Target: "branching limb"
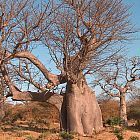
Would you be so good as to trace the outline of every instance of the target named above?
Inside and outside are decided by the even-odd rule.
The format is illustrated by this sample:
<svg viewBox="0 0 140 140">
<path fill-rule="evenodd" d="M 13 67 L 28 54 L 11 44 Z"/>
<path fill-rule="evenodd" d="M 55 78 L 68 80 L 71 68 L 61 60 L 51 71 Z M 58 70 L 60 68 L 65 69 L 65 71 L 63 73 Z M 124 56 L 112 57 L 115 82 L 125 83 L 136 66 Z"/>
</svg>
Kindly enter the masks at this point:
<svg viewBox="0 0 140 140">
<path fill-rule="evenodd" d="M 65 82 L 65 79 L 63 75 L 57 75 L 53 74 L 49 71 L 47 69 L 33 54 L 28 51 L 22 51 L 24 52 L 19 52 L 13 55 L 14 54 L 10 55 L 9 56 L 6 61 L 11 60 L 9 59 L 20 58 L 25 58 L 32 62 L 43 74 L 47 80 L 51 83 L 52 83 L 53 86 L 56 86 L 60 84 Z"/>
</svg>

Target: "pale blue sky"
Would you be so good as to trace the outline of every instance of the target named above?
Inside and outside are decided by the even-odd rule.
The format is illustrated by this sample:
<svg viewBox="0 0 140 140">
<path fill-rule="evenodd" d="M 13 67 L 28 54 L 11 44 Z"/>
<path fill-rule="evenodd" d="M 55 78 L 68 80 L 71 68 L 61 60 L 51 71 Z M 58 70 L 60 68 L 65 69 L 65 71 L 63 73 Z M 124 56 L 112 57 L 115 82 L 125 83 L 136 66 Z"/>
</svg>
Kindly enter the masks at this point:
<svg viewBox="0 0 140 140">
<path fill-rule="evenodd" d="M 132 8 L 129 10 L 132 12 L 131 19 L 132 23 L 137 27 L 135 28 L 139 28 L 140 30 L 140 0 L 124 0 L 125 3 L 128 4 L 132 5 Z M 136 56 L 134 55 L 140 56 L 140 32 L 136 34 L 137 40 L 130 41 L 132 42 L 127 45 L 129 47 L 129 51 L 128 56 Z"/>
</svg>

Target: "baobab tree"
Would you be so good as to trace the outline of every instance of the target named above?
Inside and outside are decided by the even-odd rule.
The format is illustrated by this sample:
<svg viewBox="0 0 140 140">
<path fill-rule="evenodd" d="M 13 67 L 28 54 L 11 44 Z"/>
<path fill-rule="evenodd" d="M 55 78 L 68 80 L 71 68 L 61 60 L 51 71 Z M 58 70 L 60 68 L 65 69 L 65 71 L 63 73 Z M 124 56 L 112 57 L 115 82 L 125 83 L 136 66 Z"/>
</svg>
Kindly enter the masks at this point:
<svg viewBox="0 0 140 140">
<path fill-rule="evenodd" d="M 4 86 L 5 88 L 4 82 L 2 78 L 2 75 L 0 75 L 0 120 L 2 120 L 5 115 L 4 106 L 6 98 L 5 99 L 4 92 Z"/>
<path fill-rule="evenodd" d="M 100 73 L 101 77 L 99 81 L 98 79 L 96 82 L 103 90 L 103 93 L 111 97 L 115 97 L 119 98 L 120 106 L 120 117 L 123 125 L 127 126 L 128 125 L 127 118 L 127 111 L 126 96 L 131 93 L 134 97 L 134 89 L 136 82 L 140 81 L 140 58 L 138 57 L 134 57 L 128 60 L 124 59 L 126 58 L 119 57 L 113 60 L 115 61 L 111 63 L 110 67 L 101 70 Z"/>
<path fill-rule="evenodd" d="M 86 78 L 86 74 L 93 74 L 107 63 L 115 54 L 121 50 L 121 43 L 130 39 L 134 31 L 129 21 L 128 7 L 123 4 L 122 0 L 76 0 L 50 1 L 47 3 L 42 2 L 39 4 L 32 0 L 14 1 L 11 0 L 7 1 L 1 1 L 1 45 L 1 63 L 0 68 L 6 84 L 9 90 L 7 97 L 11 95 L 14 100 L 33 100 L 44 101 L 52 99 L 51 101 L 57 104 L 58 108 L 60 108 L 55 99 L 59 97 L 53 92 L 56 87 L 61 84 L 66 83 L 66 94 L 60 97 L 63 101 L 61 109 L 61 125 L 64 130 L 77 132 L 82 135 L 91 135 L 93 131 L 98 131 L 102 130 L 102 115 L 94 93 L 87 83 Z M 57 74 L 50 73 L 48 66 L 47 68 L 32 52 L 34 46 L 40 47 L 40 44 L 47 47 L 52 60 L 55 64 L 56 68 L 61 73 Z M 28 82 L 28 86 L 32 85 L 39 91 L 29 91 L 30 87 L 25 92 L 25 87 L 20 89 L 19 82 L 24 84 Z M 42 75 L 39 77 L 40 72 Z"/>
</svg>

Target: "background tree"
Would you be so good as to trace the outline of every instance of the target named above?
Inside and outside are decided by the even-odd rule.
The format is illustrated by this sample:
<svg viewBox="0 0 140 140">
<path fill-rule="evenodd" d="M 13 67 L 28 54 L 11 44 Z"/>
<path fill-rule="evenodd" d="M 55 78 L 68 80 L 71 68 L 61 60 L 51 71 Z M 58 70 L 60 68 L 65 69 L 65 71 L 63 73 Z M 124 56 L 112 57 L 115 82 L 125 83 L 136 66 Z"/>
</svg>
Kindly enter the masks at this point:
<svg viewBox="0 0 140 140">
<path fill-rule="evenodd" d="M 63 102 L 61 112 L 62 128 L 68 131 L 73 131 L 83 135 L 86 134 L 91 135 L 93 130 L 98 131 L 102 129 L 102 115 L 94 93 L 87 83 L 85 75 L 92 74 L 104 66 L 111 59 L 113 55 L 120 51 L 122 42 L 130 39 L 130 34 L 134 33 L 134 32 L 128 18 L 129 16 L 128 7 L 123 4 L 122 0 L 98 0 L 92 1 L 88 0 L 72 1 L 57 1 L 45 3 L 41 2 L 39 6 L 37 2 L 28 0 L 20 1 L 14 1 L 10 0 L 5 2 L 1 2 L 1 46 L 1 54 L 2 58 L 0 62 L 0 69 L 9 90 L 8 96 L 12 96 L 15 100 L 37 100 L 44 101 L 52 99 L 52 102 L 57 104 L 60 107 L 57 102 L 53 97 L 58 97 L 53 91 L 59 84 L 66 83 L 66 94 L 63 95 Z M 46 46 L 50 55 L 60 73 L 58 75 L 50 72 L 43 64 L 32 52 L 33 47 L 40 44 Z M 19 82 L 26 83 L 30 86 L 32 85 L 39 91 L 29 91 L 30 88 L 18 88 Z"/>
<path fill-rule="evenodd" d="M 139 86 L 138 86 L 140 81 L 136 81 L 138 82 L 136 83 L 132 86 L 131 87 L 132 91 L 129 96 L 131 100 L 135 100 L 140 99 L 140 90 Z"/>
<path fill-rule="evenodd" d="M 120 117 L 124 124 L 125 125 L 127 125 L 127 113 L 126 106 L 127 108 L 126 99 L 126 95 L 129 93 L 137 95 L 134 92 L 134 86 L 136 83 L 136 82 L 140 80 L 140 58 L 138 57 L 131 58 L 131 59 L 127 61 L 126 59 L 120 56 L 115 59 L 114 58 L 114 63 L 111 63 L 111 66 L 107 68 L 106 67 L 103 71 L 103 68 L 100 72 L 101 78 L 99 81 L 96 81 L 100 86 L 103 90 L 103 94 L 104 93 L 112 97 L 119 97 L 120 107 Z"/>
<path fill-rule="evenodd" d="M 6 101 L 5 94 L 5 90 L 6 84 L 5 86 L 4 82 L 1 72 L 0 74 L 0 122 L 2 120 L 5 115 L 5 99 Z"/>
</svg>

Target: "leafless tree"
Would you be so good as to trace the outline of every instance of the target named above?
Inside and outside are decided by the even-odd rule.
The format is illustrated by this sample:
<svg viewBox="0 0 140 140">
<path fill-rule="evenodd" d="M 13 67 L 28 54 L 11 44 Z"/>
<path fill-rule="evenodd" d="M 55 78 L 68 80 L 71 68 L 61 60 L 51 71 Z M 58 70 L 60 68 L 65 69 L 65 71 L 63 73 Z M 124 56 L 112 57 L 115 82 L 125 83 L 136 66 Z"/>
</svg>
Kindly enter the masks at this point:
<svg viewBox="0 0 140 140">
<path fill-rule="evenodd" d="M 4 115 L 5 116 L 4 106 L 5 102 L 6 99 L 4 95 L 5 93 L 5 88 L 6 84 L 5 86 L 3 78 L 0 72 L 0 120 L 3 119 Z"/>
<path fill-rule="evenodd" d="M 140 98 L 140 90 L 139 86 L 138 86 L 140 81 L 139 81 L 132 86 L 131 87 L 132 91 L 129 96 L 130 99 L 133 100 L 139 100 Z"/>
<path fill-rule="evenodd" d="M 74 131 L 80 134 L 92 135 L 93 130 L 98 131 L 102 130 L 102 115 L 94 93 L 87 83 L 85 75 L 89 74 L 93 74 L 104 66 L 115 54 L 121 50 L 121 43 L 129 40 L 133 33 L 135 32 L 130 23 L 128 18 L 129 16 L 128 7 L 123 4 L 122 0 L 78 0 L 50 1 L 46 3 L 42 2 L 40 4 L 33 0 L 14 1 L 10 0 L 6 1 L 1 1 L 0 8 L 1 6 L 1 30 L 0 53 L 1 57 L 0 64 L 1 73 L 3 74 L 4 80 L 9 90 L 8 96 L 12 96 L 16 100 L 38 100 L 43 101 L 50 100 L 57 105 L 60 110 L 61 107 L 61 122 L 62 128 L 68 131 Z M 46 46 L 52 59 L 55 63 L 56 67 L 61 73 L 57 75 L 50 72 L 36 56 L 32 53 L 32 49 L 39 44 Z M 54 88 L 63 83 L 66 83 L 66 94 L 62 96 L 56 95 L 53 91 Z M 38 92 L 28 91 L 24 91 L 25 88 L 19 89 L 19 82 L 23 83 L 27 82 L 28 84 L 32 85 L 38 89 Z M 63 98 L 62 108 L 55 98 Z M 40 72 L 45 80 L 39 78 Z"/>
<path fill-rule="evenodd" d="M 103 93 L 110 96 L 111 97 L 118 97 L 120 101 L 120 117 L 124 124 L 125 125 L 127 125 L 127 112 L 126 95 L 129 93 L 136 95 L 134 88 L 136 89 L 136 82 L 140 81 L 140 58 L 138 57 L 134 57 L 128 60 L 124 59 L 126 58 L 118 57 L 109 67 L 104 69 L 105 70 L 100 71 L 101 79 L 98 81 L 97 79 L 96 83 L 98 83 L 103 90 Z"/>
<path fill-rule="evenodd" d="M 38 2 L 34 0 L 21 0 L 17 1 L 13 0 L 9 0 L 5 1 L 0 1 L 0 72 L 4 81 L 4 84 L 6 84 L 7 91 L 6 97 L 12 96 L 13 100 L 29 100 L 46 101 L 49 97 L 51 102 L 56 104 L 56 106 L 60 106 L 55 100 L 58 96 L 56 95 L 54 100 L 51 96 L 55 94 L 49 91 L 48 87 L 42 82 L 48 81 L 46 80 L 51 79 L 46 77 L 53 77 L 58 79 L 58 76 L 51 74 L 39 60 L 32 54 L 32 50 L 37 46 L 41 47 L 40 46 L 43 35 L 47 33 L 48 29 L 51 24 L 53 20 L 50 16 L 57 8 L 53 1 L 49 1 L 46 3 L 42 1 Z M 32 92 L 27 90 L 34 90 L 33 88 L 39 89 L 39 92 Z M 39 76 L 42 71 L 41 79 Z M 42 78 L 42 74 L 44 77 Z"/>
</svg>

